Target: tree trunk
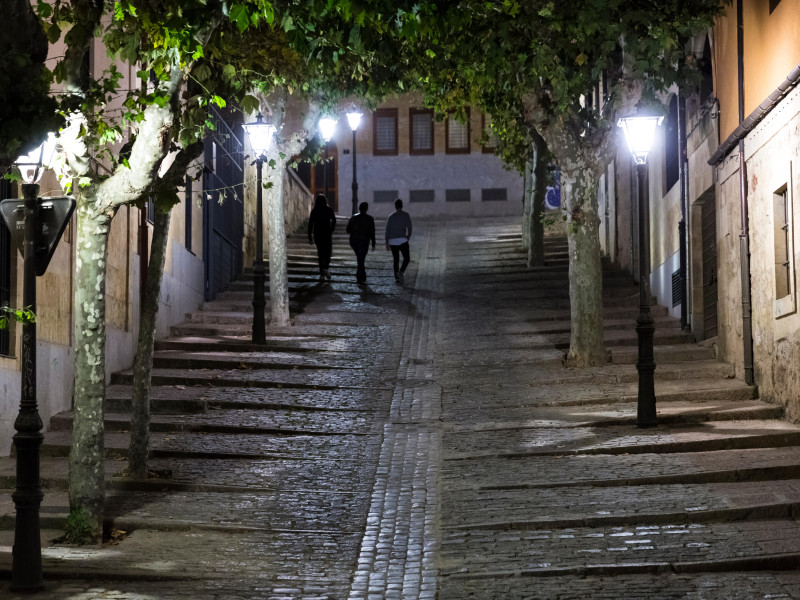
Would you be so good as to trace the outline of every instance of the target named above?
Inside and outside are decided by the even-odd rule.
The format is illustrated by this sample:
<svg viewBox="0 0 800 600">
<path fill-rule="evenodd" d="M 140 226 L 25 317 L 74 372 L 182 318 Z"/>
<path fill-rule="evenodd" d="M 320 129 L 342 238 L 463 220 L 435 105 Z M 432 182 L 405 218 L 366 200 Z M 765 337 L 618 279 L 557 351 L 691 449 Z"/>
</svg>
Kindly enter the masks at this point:
<svg viewBox="0 0 800 600">
<path fill-rule="evenodd" d="M 523 205 L 522 228 L 522 248 L 530 254 L 532 234 L 533 191 L 533 173 L 534 159 L 532 154 L 531 158 L 525 161 L 525 171 L 523 175 Z"/>
<path fill-rule="evenodd" d="M 287 243 L 285 230 L 283 188 L 283 178 L 285 167 L 284 162 L 277 153 L 270 158 L 276 160 L 270 178 L 274 185 L 266 191 L 269 240 L 269 277 L 270 299 L 270 326 L 290 326 L 287 257 Z"/>
<path fill-rule="evenodd" d="M 603 314 L 602 271 L 599 235 L 599 218 L 596 192 L 599 181 L 593 166 L 585 159 L 581 160 L 581 153 L 565 151 L 562 161 L 562 196 L 566 203 L 569 255 L 569 289 L 571 312 L 571 332 L 570 347 L 567 359 L 568 364 L 579 366 L 599 365 L 607 362 L 607 352 L 604 345 Z"/>
<path fill-rule="evenodd" d="M 532 184 L 531 240 L 529 248 L 528 261 L 528 267 L 545 265 L 544 237 L 545 229 L 543 220 L 544 216 L 547 187 L 548 167 L 548 161 L 549 155 L 546 144 L 543 138 L 534 132 Z"/>
<path fill-rule="evenodd" d="M 98 542 L 102 539 L 104 498 L 104 421 L 106 320 L 105 307 L 106 262 L 108 237 L 112 215 L 95 212 L 96 198 L 92 190 L 78 196 L 77 217 L 77 249 L 74 326 L 75 348 L 75 381 L 73 439 L 69 462 L 69 492 L 72 529 L 66 532 L 73 540 Z"/>
<path fill-rule="evenodd" d="M 131 433 L 129 452 L 129 473 L 131 477 L 146 479 L 148 475 L 150 409 L 149 396 L 157 316 L 159 307 L 159 298 L 166 256 L 171 213 L 156 210 L 154 217 L 153 238 L 151 244 L 151 253 L 140 317 L 139 332 L 133 374 Z"/>
</svg>

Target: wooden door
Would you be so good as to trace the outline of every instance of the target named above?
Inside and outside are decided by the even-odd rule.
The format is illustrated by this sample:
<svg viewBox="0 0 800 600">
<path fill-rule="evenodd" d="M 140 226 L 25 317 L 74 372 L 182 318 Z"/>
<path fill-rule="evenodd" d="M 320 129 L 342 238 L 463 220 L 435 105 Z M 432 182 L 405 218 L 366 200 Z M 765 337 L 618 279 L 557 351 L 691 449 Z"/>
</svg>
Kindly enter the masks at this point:
<svg viewBox="0 0 800 600">
<path fill-rule="evenodd" d="M 704 340 L 717 336 L 717 303 L 718 299 L 717 288 L 717 256 L 716 233 L 716 218 L 715 197 L 711 196 L 702 206 L 701 226 L 702 230 L 703 285 L 703 302 Z"/>
</svg>

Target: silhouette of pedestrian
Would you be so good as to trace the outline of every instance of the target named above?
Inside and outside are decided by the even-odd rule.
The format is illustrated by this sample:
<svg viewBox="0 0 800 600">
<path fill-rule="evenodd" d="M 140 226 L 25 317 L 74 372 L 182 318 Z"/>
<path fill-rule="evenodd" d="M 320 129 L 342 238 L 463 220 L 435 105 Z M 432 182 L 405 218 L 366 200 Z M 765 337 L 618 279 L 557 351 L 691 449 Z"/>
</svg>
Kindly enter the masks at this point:
<svg viewBox="0 0 800 600">
<path fill-rule="evenodd" d="M 336 223 L 336 217 L 334 212 L 328 205 L 325 194 L 320 194 L 316 197 L 315 205 L 310 214 L 308 226 L 308 238 L 310 244 L 316 244 L 317 250 L 320 275 L 320 282 L 331 279 L 329 269 L 332 252 L 332 236 Z"/>
<path fill-rule="evenodd" d="M 365 259 L 371 242 L 373 253 L 376 247 L 375 226 L 373 217 L 367 214 L 368 208 L 368 202 L 361 202 L 359 206 L 359 212 L 350 219 L 345 230 L 350 234 L 350 245 L 353 249 L 356 255 L 357 261 L 357 270 L 356 277 L 358 285 L 366 283 Z"/>
<path fill-rule="evenodd" d="M 396 211 L 387 219 L 385 236 L 386 242 L 386 249 L 392 251 L 393 259 L 393 268 L 397 284 L 403 284 L 404 280 L 404 273 L 410 260 L 410 255 L 409 242 L 412 232 L 412 225 L 410 215 L 402 210 L 403 202 L 399 197 L 395 202 Z M 402 265 L 398 267 L 400 253 L 403 257 Z"/>
</svg>

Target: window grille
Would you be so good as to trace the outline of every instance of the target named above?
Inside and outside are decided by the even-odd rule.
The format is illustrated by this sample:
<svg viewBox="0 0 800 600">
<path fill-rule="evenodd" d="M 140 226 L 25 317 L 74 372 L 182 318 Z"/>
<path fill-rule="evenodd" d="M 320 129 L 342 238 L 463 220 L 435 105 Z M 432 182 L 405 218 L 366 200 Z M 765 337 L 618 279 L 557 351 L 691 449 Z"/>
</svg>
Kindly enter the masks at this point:
<svg viewBox="0 0 800 600">
<path fill-rule="evenodd" d="M 680 269 L 672 273 L 671 281 L 672 285 L 672 307 L 678 306 L 681 302 L 682 293 L 681 292 L 681 286 Z"/>
<path fill-rule="evenodd" d="M 377 155 L 392 155 L 397 154 L 398 150 L 397 139 L 397 109 L 379 109 L 374 115 L 373 121 L 374 125 L 374 146 L 373 153 Z"/>
<path fill-rule="evenodd" d="M 791 294 L 791 285 L 790 281 L 791 271 L 791 266 L 789 250 L 789 228 L 788 188 L 784 187 L 773 195 L 774 213 L 774 241 L 775 273 L 775 286 L 776 300 Z"/>
<path fill-rule="evenodd" d="M 459 121 L 454 118 L 448 117 L 447 122 L 447 152 L 454 153 L 469 153 L 469 123 Z"/>
<path fill-rule="evenodd" d="M 411 141 L 410 154 L 433 154 L 434 150 L 433 125 L 433 111 L 425 110 L 412 109 L 410 113 L 411 121 Z"/>
</svg>

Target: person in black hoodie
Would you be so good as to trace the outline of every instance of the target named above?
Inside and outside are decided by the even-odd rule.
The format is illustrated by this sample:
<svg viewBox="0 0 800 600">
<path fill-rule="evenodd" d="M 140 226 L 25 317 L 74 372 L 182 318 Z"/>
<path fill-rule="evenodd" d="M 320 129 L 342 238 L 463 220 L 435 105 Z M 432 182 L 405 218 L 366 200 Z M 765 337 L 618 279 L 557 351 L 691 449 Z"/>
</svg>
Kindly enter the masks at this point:
<svg viewBox="0 0 800 600">
<path fill-rule="evenodd" d="M 347 225 L 346 230 L 350 235 L 350 245 L 353 249 L 356 255 L 357 261 L 357 272 L 356 277 L 358 285 L 366 283 L 365 259 L 371 242 L 373 253 L 376 246 L 375 231 L 375 225 L 373 217 L 367 214 L 368 206 L 368 202 L 361 202 L 359 206 L 359 213 L 351 217 Z"/>
<path fill-rule="evenodd" d="M 328 205 L 325 194 L 320 194 L 316 197 L 315 205 L 310 214 L 308 226 L 308 237 L 310 245 L 316 243 L 321 282 L 332 279 L 329 270 L 332 251 L 332 236 L 336 223 L 336 217 L 334 212 Z"/>
</svg>

